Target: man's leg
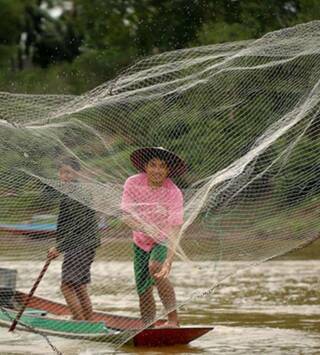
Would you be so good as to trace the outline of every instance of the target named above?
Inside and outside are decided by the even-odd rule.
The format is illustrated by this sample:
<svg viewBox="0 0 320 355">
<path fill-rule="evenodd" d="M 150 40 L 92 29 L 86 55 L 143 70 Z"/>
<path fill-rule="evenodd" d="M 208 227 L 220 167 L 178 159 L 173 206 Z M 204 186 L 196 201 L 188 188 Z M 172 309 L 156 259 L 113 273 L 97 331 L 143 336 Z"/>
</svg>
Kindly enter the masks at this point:
<svg viewBox="0 0 320 355">
<path fill-rule="evenodd" d="M 74 320 L 85 320 L 82 310 L 75 287 L 70 284 L 69 284 L 62 282 L 61 286 L 61 290 L 63 294 L 67 304 L 72 314 Z"/>
<path fill-rule="evenodd" d="M 91 272 L 90 274 L 91 264 L 93 263 L 96 252 L 96 248 L 89 248 L 79 252 L 78 263 L 79 264 L 78 271 L 78 284 L 76 288 L 77 295 L 81 306 L 83 315 L 85 320 L 91 320 L 93 311 L 91 302 L 90 297 L 88 293 L 87 285 L 91 282 Z"/>
<path fill-rule="evenodd" d="M 87 285 L 85 284 L 83 284 L 76 287 L 76 289 L 77 295 L 82 309 L 82 313 L 84 317 L 85 320 L 91 320 L 92 316 L 92 305 L 87 289 Z"/>
<path fill-rule="evenodd" d="M 139 296 L 139 300 L 141 316 L 142 320 L 146 325 L 150 325 L 154 322 L 156 314 L 156 307 L 154 298 L 153 293 L 153 289 L 151 286 L 149 289 Z"/>
<path fill-rule="evenodd" d="M 174 289 L 169 279 L 160 279 L 153 276 L 160 271 L 162 266 L 162 263 L 152 260 L 149 267 L 150 272 L 156 283 L 157 291 L 158 289 L 159 296 L 165 308 L 168 313 L 168 321 L 167 326 L 175 327 L 179 326 L 178 317 L 176 309 L 176 298 L 175 294 Z"/>
<path fill-rule="evenodd" d="M 134 269 L 135 277 L 137 292 L 139 296 L 139 301 L 140 309 L 142 320 L 146 325 L 150 325 L 154 322 L 156 313 L 156 307 L 154 298 L 153 293 L 153 281 L 151 278 L 149 271 L 149 263 L 150 253 L 143 250 L 134 244 L 133 246 L 134 254 Z"/>
</svg>

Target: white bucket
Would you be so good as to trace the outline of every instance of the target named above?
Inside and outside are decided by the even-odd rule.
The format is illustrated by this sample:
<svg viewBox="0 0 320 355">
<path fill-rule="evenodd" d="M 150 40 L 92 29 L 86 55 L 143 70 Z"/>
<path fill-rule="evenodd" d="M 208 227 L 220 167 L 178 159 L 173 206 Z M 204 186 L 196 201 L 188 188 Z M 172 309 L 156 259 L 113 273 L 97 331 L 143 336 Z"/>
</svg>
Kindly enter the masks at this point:
<svg viewBox="0 0 320 355">
<path fill-rule="evenodd" d="M 12 304 L 16 286 L 17 270 L 12 269 L 0 268 L 0 305 L 10 307 L 12 307 Z"/>
</svg>

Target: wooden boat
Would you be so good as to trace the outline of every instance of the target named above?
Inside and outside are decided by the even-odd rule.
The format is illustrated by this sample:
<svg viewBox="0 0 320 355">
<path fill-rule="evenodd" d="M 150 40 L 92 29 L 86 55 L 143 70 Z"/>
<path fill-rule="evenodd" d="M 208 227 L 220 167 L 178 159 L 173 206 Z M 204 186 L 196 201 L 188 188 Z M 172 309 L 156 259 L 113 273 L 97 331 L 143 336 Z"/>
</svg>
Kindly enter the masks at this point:
<svg viewBox="0 0 320 355">
<path fill-rule="evenodd" d="M 16 235 L 22 235 L 32 237 L 56 237 L 57 223 L 26 223 L 10 224 L 6 224 L 0 223 L 0 231 L 5 232 Z M 100 222 L 99 227 L 101 232 L 105 231 L 108 227 Z"/>
<path fill-rule="evenodd" d="M 187 344 L 205 334 L 213 329 L 212 327 L 204 327 L 156 328 L 163 323 L 163 320 L 158 321 L 153 328 L 143 329 L 143 325 L 140 319 L 132 317 L 121 316 L 95 311 L 93 314 L 93 321 L 89 322 L 85 321 L 77 321 L 65 319 L 61 319 L 61 316 L 66 316 L 70 315 L 69 309 L 66 305 L 35 296 L 33 296 L 28 304 L 28 307 L 21 319 L 21 324 L 16 328 L 31 332 L 40 332 L 44 334 L 80 339 L 85 339 L 94 341 L 113 342 L 125 342 L 130 337 L 130 341 L 126 343 L 136 346 L 147 346 L 151 347 L 168 346 Z M 9 307 L 0 307 L 0 326 L 9 327 L 16 314 L 16 310 Z M 15 291 L 13 304 L 22 306 L 25 302 L 28 296 L 23 292 Z"/>
</svg>

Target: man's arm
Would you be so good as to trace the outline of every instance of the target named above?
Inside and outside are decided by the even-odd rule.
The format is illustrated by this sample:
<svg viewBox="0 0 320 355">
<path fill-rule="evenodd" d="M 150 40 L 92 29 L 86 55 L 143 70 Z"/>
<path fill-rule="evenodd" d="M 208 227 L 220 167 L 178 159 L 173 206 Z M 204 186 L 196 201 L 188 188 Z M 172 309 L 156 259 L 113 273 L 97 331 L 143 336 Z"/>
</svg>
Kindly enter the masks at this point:
<svg viewBox="0 0 320 355">
<path fill-rule="evenodd" d="M 183 222 L 183 195 L 180 189 L 177 188 L 174 193 L 170 197 L 168 202 L 169 212 L 168 224 L 171 226 L 168 237 L 169 242 L 168 249 L 168 254 L 166 259 L 160 271 L 155 276 L 159 278 L 167 278 L 169 275 L 174 257 L 178 244 L 178 238 Z"/>
<path fill-rule="evenodd" d="M 127 212 L 124 212 L 122 216 L 122 221 L 127 225 L 133 230 L 142 232 L 152 237 L 154 234 L 155 236 L 157 232 L 155 228 L 154 227 L 137 219 L 131 214 Z"/>
<path fill-rule="evenodd" d="M 53 248 L 50 248 L 48 252 L 47 257 L 50 260 L 52 260 L 56 258 L 60 255 L 60 253 L 56 247 L 51 247 Z"/>
<path fill-rule="evenodd" d="M 177 245 L 177 237 L 179 233 L 181 227 L 179 226 L 174 226 L 171 231 L 168 237 L 169 242 L 168 249 L 168 254 L 166 259 L 162 266 L 161 270 L 157 273 L 155 275 L 156 278 L 166 278 L 169 276 L 171 269 Z"/>
<path fill-rule="evenodd" d="M 58 257 L 62 251 L 66 232 L 66 225 L 68 222 L 68 217 L 66 213 L 66 209 L 67 197 L 63 196 L 61 197 L 60 195 L 61 199 L 59 207 L 59 212 L 57 221 L 56 240 L 56 246 L 52 247 L 48 250 L 47 258 L 51 260 L 52 260 Z"/>
<path fill-rule="evenodd" d="M 139 231 L 142 227 L 128 212 L 124 212 L 122 215 L 122 221 L 133 230 Z"/>
</svg>

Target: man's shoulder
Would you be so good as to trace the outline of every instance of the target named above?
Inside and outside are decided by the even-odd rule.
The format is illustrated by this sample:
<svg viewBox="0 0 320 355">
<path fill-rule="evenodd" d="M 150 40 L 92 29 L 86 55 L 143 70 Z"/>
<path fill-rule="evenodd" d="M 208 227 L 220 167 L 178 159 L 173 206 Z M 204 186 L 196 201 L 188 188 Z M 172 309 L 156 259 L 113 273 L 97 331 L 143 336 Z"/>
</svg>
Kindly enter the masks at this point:
<svg viewBox="0 0 320 355">
<path fill-rule="evenodd" d="M 167 188 L 173 192 L 173 193 L 178 194 L 182 194 L 182 192 L 180 188 L 169 178 L 166 181 L 166 188 Z"/>
<path fill-rule="evenodd" d="M 132 184 L 140 184 L 146 181 L 146 174 L 144 173 L 138 173 L 140 174 L 133 175 L 126 179 L 128 180 L 125 181 L 125 185 Z"/>
</svg>

